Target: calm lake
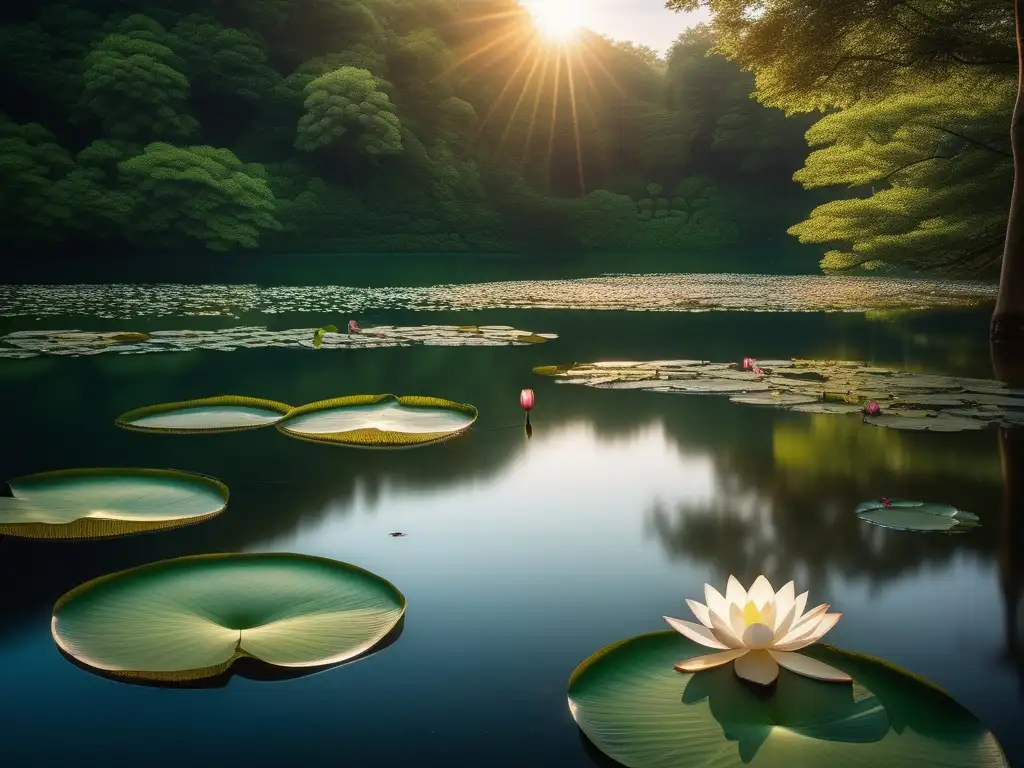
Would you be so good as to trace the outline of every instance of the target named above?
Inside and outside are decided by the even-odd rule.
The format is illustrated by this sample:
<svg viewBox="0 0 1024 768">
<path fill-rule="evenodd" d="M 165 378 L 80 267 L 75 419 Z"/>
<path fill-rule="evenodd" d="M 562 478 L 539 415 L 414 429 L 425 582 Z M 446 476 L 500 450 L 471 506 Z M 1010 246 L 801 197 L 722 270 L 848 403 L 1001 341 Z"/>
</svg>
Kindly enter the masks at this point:
<svg viewBox="0 0 1024 768">
<path fill-rule="evenodd" d="M 146 354 L 28 355 L 0 359 L 0 387 L 5 405 L 3 478 L 60 468 L 98 466 L 170 467 L 213 475 L 231 487 L 227 512 L 195 527 L 102 543 L 33 543 L 8 537 L 0 540 L 0 670 L 0 729 L 5 765 L 110 764 L 111 749 L 134 765 L 556 766 L 594 766 L 566 705 L 566 681 L 579 662 L 610 642 L 666 627 L 662 615 L 690 618 L 685 602 L 735 573 L 745 584 L 762 572 L 778 587 L 788 580 L 845 615 L 826 641 L 893 661 L 933 681 L 974 712 L 1000 739 L 1012 764 L 1024 764 L 1024 649 L 1008 649 L 1007 617 L 1024 581 L 1024 545 L 1007 518 L 1003 477 L 1024 468 L 1002 467 L 997 430 L 945 434 L 879 429 L 852 418 L 737 405 L 721 398 L 565 386 L 531 373 L 532 366 L 604 360 L 847 358 L 913 370 L 991 378 L 986 332 L 990 310 L 966 306 L 992 290 L 980 285 L 804 278 L 647 276 L 600 278 L 597 271 L 568 274 L 591 281 L 560 283 L 548 269 L 517 282 L 484 283 L 467 270 L 459 288 L 435 288 L 395 267 L 395 276 L 331 273 L 328 282 L 309 277 L 185 286 L 0 286 L 0 335 L 29 330 L 224 330 L 222 348 Z M 219 689 L 169 689 L 114 682 L 77 668 L 58 653 L 50 634 L 50 610 L 64 591 L 102 574 L 193 552 L 304 552 L 353 563 L 391 580 L 409 600 L 404 630 L 395 643 L 360 662 L 284 682 L 236 677 Z M 230 393 L 299 404 L 345 395 L 385 392 L 436 396 L 474 404 L 481 412 L 474 431 L 447 444 L 396 452 L 351 450 L 291 440 L 270 429 L 205 437 L 126 433 L 113 425 L 118 414 L 144 405 Z M 345 324 L 351 316 L 364 325 L 506 325 L 559 338 L 529 346 L 318 349 L 252 342 L 252 328 L 285 331 Z M 853 515 L 859 502 L 883 496 L 946 502 L 978 514 L 983 526 L 954 537 L 873 528 Z M 536 390 L 532 440 L 524 434 L 518 393 L 526 386 Z M 900 314 L 933 302 L 941 309 Z"/>
</svg>

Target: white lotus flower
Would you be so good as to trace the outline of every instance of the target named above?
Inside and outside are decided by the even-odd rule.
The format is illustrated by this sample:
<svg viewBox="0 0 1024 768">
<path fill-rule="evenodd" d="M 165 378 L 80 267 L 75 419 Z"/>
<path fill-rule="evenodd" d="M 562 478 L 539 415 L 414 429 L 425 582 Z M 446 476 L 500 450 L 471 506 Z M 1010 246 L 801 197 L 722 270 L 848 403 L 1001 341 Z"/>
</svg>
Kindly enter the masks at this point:
<svg viewBox="0 0 1024 768">
<path fill-rule="evenodd" d="M 796 596 L 792 580 L 775 593 L 767 578 L 761 574 L 747 592 L 734 576 L 729 576 L 725 598 L 711 585 L 705 584 L 706 605 L 688 599 L 687 603 L 701 624 L 668 617 L 663 617 L 675 629 L 689 639 L 720 652 L 680 661 L 674 667 L 682 672 L 697 672 L 735 661 L 735 672 L 741 678 L 767 686 L 777 679 L 780 665 L 797 674 L 824 681 L 851 682 L 851 676 L 815 659 L 793 652 L 815 643 L 837 623 L 842 613 L 827 613 L 829 605 L 823 604 L 805 613 L 808 592 Z"/>
</svg>

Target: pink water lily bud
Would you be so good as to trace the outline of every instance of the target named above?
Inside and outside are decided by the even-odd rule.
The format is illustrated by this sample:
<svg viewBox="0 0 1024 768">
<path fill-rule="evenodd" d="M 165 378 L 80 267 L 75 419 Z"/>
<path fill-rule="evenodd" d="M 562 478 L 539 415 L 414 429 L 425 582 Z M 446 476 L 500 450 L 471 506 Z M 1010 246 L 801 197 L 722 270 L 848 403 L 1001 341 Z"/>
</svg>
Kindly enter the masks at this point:
<svg viewBox="0 0 1024 768">
<path fill-rule="evenodd" d="M 742 366 L 743 370 L 751 370 L 756 367 L 756 361 L 752 357 L 747 357 L 743 359 Z"/>
<path fill-rule="evenodd" d="M 360 333 L 361 331 L 356 320 L 349 320 L 348 327 L 348 333 Z"/>
<path fill-rule="evenodd" d="M 881 409 L 879 405 L 876 400 L 872 400 L 867 403 L 864 410 L 867 414 L 872 415 L 876 415 L 880 413 Z"/>
<path fill-rule="evenodd" d="M 886 497 L 882 497 L 881 500 L 882 503 L 885 508 L 892 508 L 892 503 L 890 499 Z"/>
<path fill-rule="evenodd" d="M 522 389 L 520 397 L 520 404 L 523 410 L 528 412 L 533 409 L 535 402 L 535 392 L 531 389 Z"/>
<path fill-rule="evenodd" d="M 759 367 L 755 365 L 753 368 L 753 372 L 755 376 L 764 376 L 765 374 L 764 370 Z"/>
</svg>

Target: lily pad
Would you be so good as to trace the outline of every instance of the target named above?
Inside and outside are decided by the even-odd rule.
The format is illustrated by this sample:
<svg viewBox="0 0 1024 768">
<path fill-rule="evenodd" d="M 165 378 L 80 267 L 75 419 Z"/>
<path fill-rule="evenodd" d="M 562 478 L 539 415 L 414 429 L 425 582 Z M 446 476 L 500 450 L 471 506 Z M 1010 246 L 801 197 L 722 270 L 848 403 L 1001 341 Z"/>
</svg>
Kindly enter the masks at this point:
<svg viewBox="0 0 1024 768">
<path fill-rule="evenodd" d="M 921 431 L 954 432 L 983 429 L 988 425 L 989 421 L 952 415 L 945 413 L 932 413 L 920 411 L 897 411 L 865 416 L 864 422 L 871 425 L 896 429 Z"/>
<path fill-rule="evenodd" d="M 350 396 L 317 402 L 294 409 L 277 425 L 278 430 L 287 435 L 306 440 L 363 448 L 389 449 L 418 447 L 449 440 L 467 431 L 476 420 L 479 413 L 474 406 L 431 397 L 409 396 L 399 397 L 390 394 Z"/>
<path fill-rule="evenodd" d="M 86 468 L 46 472 L 16 478 L 7 482 L 13 495 L 0 497 L 0 534 L 25 538 L 58 540 L 108 538 L 153 531 L 172 529 L 198 523 L 216 516 L 227 507 L 229 492 L 224 484 L 207 476 L 175 470 L 142 469 Z"/>
<path fill-rule="evenodd" d="M 154 405 L 129 411 L 119 416 L 115 422 L 119 427 L 133 431 L 172 434 L 199 434 L 222 433 L 254 429 L 275 424 L 293 409 L 290 405 L 274 401 L 241 396 L 220 396 L 208 398 Z"/>
<path fill-rule="evenodd" d="M 735 395 L 729 398 L 731 402 L 753 405 L 765 405 L 779 407 L 786 406 L 805 405 L 820 402 L 820 398 L 812 395 L 782 392 L 776 390 L 747 395 Z"/>
<path fill-rule="evenodd" d="M 863 408 L 861 405 L 841 402 L 828 402 L 823 401 L 814 403 L 797 404 L 792 407 L 792 410 L 800 412 L 824 414 L 842 414 L 863 413 Z"/>
<path fill-rule="evenodd" d="M 978 516 L 950 505 L 907 500 L 891 499 L 888 507 L 880 500 L 864 502 L 857 507 L 856 514 L 862 520 L 881 527 L 904 531 L 933 532 L 959 532 L 980 525 Z"/>
<path fill-rule="evenodd" d="M 970 713 L 937 687 L 887 662 L 820 644 L 800 652 L 849 673 L 854 684 L 823 683 L 782 670 L 774 687 L 758 692 L 739 681 L 730 665 L 691 674 L 674 670 L 675 662 L 707 653 L 707 649 L 671 631 L 642 635 L 605 647 L 583 662 L 569 679 L 568 706 L 580 729 L 600 751 L 628 768 L 678 768 L 682 766 L 743 766 L 763 767 L 820 766 L 848 768 L 925 765 L 937 768 L 1005 768 L 1007 762 L 995 737 Z"/>
<path fill-rule="evenodd" d="M 51 632 L 59 648 L 85 667 L 115 676 L 153 681 L 182 682 L 219 676 L 239 659 L 250 658 L 280 668 L 317 668 L 340 663 L 364 654 L 383 640 L 403 618 L 406 599 L 391 583 L 356 566 L 321 558 L 294 554 L 251 553 L 199 555 L 161 561 L 94 579 L 63 595 L 53 609 Z"/>
</svg>

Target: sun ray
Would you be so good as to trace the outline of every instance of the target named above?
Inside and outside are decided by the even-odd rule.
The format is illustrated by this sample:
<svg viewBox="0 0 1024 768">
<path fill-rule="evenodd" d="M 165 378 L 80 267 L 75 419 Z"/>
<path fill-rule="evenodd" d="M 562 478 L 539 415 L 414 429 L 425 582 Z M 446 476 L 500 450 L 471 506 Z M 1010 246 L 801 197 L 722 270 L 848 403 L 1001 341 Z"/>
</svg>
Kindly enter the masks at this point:
<svg viewBox="0 0 1024 768">
<path fill-rule="evenodd" d="M 555 55 L 556 64 L 554 82 L 554 89 L 552 103 L 551 123 L 549 128 L 548 147 L 546 161 L 549 177 L 552 158 L 554 151 L 554 144 L 558 112 L 562 59 L 563 51 L 559 51 Z"/>
<path fill-rule="evenodd" d="M 540 102 L 544 84 L 551 59 L 550 53 L 544 57 L 543 66 L 534 103 L 527 134 L 524 144 L 523 152 L 520 158 L 520 171 L 523 167 L 536 123 L 536 119 L 539 111 Z"/>
<path fill-rule="evenodd" d="M 535 68 L 538 60 L 539 43 L 534 41 L 526 51 L 515 69 L 500 92 L 494 103 L 488 111 L 480 126 L 480 131 L 486 126 L 496 110 L 503 100 L 506 94 L 511 88 L 520 72 L 532 56 Z"/>
<path fill-rule="evenodd" d="M 529 86 L 543 58 L 539 55 L 534 58 L 533 64 L 522 88 L 513 110 L 499 141 L 499 148 L 503 145 L 512 127 L 515 118 L 524 100 L 528 93 Z"/>
<path fill-rule="evenodd" d="M 456 61 L 446 69 L 446 74 L 449 74 L 456 69 L 498 45 L 514 35 L 525 35 L 529 33 L 520 28 L 513 28 L 502 33 L 489 42 L 473 50 L 466 55 Z"/>
<path fill-rule="evenodd" d="M 571 51 L 566 51 L 566 58 L 572 113 L 578 175 L 581 192 L 586 195 L 586 187 L 584 175 L 582 152 L 574 76 L 573 69 L 574 60 Z"/>
</svg>

